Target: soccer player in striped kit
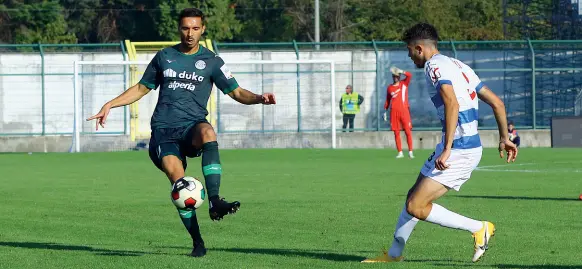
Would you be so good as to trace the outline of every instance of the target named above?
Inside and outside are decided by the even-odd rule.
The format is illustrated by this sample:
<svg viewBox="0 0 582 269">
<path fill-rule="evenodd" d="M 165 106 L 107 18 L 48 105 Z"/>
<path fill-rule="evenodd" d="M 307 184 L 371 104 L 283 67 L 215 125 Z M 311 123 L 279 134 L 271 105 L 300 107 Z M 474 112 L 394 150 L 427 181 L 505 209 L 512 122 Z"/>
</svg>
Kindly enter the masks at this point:
<svg viewBox="0 0 582 269">
<path fill-rule="evenodd" d="M 452 189 L 458 191 L 469 178 L 481 159 L 482 148 L 477 128 L 479 98 L 492 107 L 499 128 L 499 156 L 503 158 L 503 151 L 507 151 L 507 162 L 515 161 L 518 152 L 517 148 L 509 139 L 504 103 L 488 87 L 483 84 L 472 69 L 460 61 L 440 54 L 437 48 L 438 35 L 436 30 L 431 24 L 419 23 L 404 32 L 403 40 L 407 45 L 409 56 L 418 68 L 424 68 L 426 80 L 431 98 L 443 127 L 442 139 L 422 168 L 416 182 L 409 191 L 405 205 L 398 219 L 393 241 L 390 250 L 375 258 L 367 259 L 362 262 L 391 262 L 403 260 L 402 252 L 408 239 L 417 223 L 421 220 L 449 228 L 464 230 L 470 232 L 474 239 L 474 249 L 473 262 L 478 261 L 488 248 L 489 241 L 495 230 L 494 224 L 488 221 L 481 221 L 462 216 L 433 202 Z"/>
</svg>

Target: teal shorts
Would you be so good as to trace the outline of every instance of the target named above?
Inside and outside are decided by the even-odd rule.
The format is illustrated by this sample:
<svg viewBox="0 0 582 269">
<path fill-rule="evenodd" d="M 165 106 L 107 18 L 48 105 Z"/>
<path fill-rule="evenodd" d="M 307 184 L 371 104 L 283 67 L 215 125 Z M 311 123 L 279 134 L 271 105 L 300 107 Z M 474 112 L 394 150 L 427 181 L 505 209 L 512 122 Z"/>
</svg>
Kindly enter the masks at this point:
<svg viewBox="0 0 582 269">
<path fill-rule="evenodd" d="M 149 145 L 149 154 L 150 158 L 157 168 L 163 171 L 162 164 L 162 158 L 166 156 L 171 155 L 178 157 L 182 162 L 184 170 L 186 169 L 187 165 L 186 157 L 192 158 L 201 156 L 201 149 L 194 148 L 192 141 L 193 141 L 195 126 L 201 123 L 209 123 L 205 120 L 202 120 L 188 126 L 172 128 L 156 128 L 152 130 Z"/>
</svg>

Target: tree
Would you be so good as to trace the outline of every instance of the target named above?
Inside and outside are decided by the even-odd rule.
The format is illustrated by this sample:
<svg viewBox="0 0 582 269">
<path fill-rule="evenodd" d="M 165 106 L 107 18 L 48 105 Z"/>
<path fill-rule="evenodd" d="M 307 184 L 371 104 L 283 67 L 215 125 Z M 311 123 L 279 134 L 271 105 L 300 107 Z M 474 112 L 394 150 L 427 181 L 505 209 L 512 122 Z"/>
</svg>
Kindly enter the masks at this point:
<svg viewBox="0 0 582 269">
<path fill-rule="evenodd" d="M 204 13 L 206 17 L 206 37 L 218 40 L 228 40 L 233 39 L 235 35 L 241 31 L 242 27 L 236 18 L 234 12 L 234 8 L 230 5 L 228 0 L 167 0 L 165 1 L 152 1 L 158 3 L 153 6 L 159 6 L 159 10 L 156 15 L 156 25 L 157 32 L 162 40 L 179 40 L 178 25 L 178 17 L 182 9 L 189 7 L 196 7 L 201 9 Z"/>
<path fill-rule="evenodd" d="M 442 1 L 438 0 L 352 0 L 351 3 L 354 8 L 350 16 L 359 22 L 354 32 L 357 39 L 368 40 L 374 39 L 379 40 L 400 40 L 402 33 L 409 27 L 419 22 L 427 22 L 433 24 L 439 31 L 441 39 L 469 40 L 492 39 L 503 39 L 501 12 L 500 1 L 477 0 Z"/>
<path fill-rule="evenodd" d="M 232 41 L 239 42 L 266 42 L 289 41 L 294 39 L 296 32 L 292 25 L 293 19 L 291 15 L 286 12 L 285 3 L 281 0 L 240 0 L 233 3 L 237 20 L 241 22 L 241 30 L 239 34 L 233 37 Z"/>
<path fill-rule="evenodd" d="M 350 0 L 320 0 L 320 41 L 350 41 L 354 39 L 351 28 L 355 26 L 358 22 L 349 16 L 348 10 L 352 8 Z M 291 25 L 295 31 L 295 39 L 301 41 L 315 41 L 314 34 L 315 21 L 314 20 L 315 13 L 313 0 L 286 0 L 286 13 L 290 15 L 293 20 Z"/>
<path fill-rule="evenodd" d="M 98 1 L 88 0 L 61 0 L 61 4 L 65 10 L 64 14 L 69 26 L 70 31 L 75 34 L 80 43 L 93 43 L 100 42 L 97 37 L 95 23 L 99 14 L 97 10 L 100 6 Z"/>
<path fill-rule="evenodd" d="M 14 43 L 55 43 L 59 44 L 64 43 L 77 43 L 75 35 L 69 32 L 63 13 L 63 7 L 55 0 L 47 0 L 35 3 L 25 3 L 18 1 L 11 1 L 9 0 L 0 6 L 0 11 L 2 20 L 9 21 L 9 26 L 1 30 L 5 31 L 9 31 L 9 34 L 3 34 L 4 38 L 8 37 L 12 40 L 5 40 Z"/>
</svg>

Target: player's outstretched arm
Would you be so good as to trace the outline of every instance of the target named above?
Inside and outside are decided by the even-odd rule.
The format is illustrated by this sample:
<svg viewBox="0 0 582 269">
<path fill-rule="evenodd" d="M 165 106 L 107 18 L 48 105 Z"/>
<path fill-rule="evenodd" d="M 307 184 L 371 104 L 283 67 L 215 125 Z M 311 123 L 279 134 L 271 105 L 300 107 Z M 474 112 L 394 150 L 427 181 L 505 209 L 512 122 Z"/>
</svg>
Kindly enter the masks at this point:
<svg viewBox="0 0 582 269">
<path fill-rule="evenodd" d="M 483 101 L 489 105 L 493 110 L 498 125 L 500 140 L 499 147 L 500 157 L 503 158 L 503 150 L 507 151 L 507 162 L 514 162 L 518 154 L 518 150 L 514 143 L 510 142 L 507 127 L 507 122 L 506 115 L 505 106 L 502 100 L 486 86 L 484 86 L 479 90 L 478 95 L 479 99 Z"/>
<path fill-rule="evenodd" d="M 88 118 L 87 121 L 97 119 L 96 124 L 96 129 L 97 131 L 100 124 L 104 129 L 105 122 L 111 108 L 119 107 L 130 104 L 140 99 L 148 93 L 150 92 L 150 89 L 143 85 L 138 83 L 139 84 L 134 85 L 118 96 L 105 104 L 97 114 L 93 116 Z"/>
<path fill-rule="evenodd" d="M 264 104 L 268 105 L 272 104 L 276 104 L 275 98 L 274 94 L 270 93 L 265 93 L 261 95 L 253 93 L 247 90 L 240 87 L 237 87 L 236 89 L 228 93 L 229 96 L 238 102 L 242 104 L 248 105 L 257 104 Z"/>
</svg>

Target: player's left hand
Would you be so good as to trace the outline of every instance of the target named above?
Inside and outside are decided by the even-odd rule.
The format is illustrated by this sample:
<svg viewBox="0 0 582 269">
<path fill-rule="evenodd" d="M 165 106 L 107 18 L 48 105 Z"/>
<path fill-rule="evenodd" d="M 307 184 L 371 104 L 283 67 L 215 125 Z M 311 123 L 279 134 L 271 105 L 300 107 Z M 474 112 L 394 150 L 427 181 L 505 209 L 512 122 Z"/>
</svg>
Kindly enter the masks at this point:
<svg viewBox="0 0 582 269">
<path fill-rule="evenodd" d="M 445 149 L 441 154 L 435 161 L 435 168 L 442 171 L 448 169 L 449 167 L 450 166 L 446 164 L 446 162 L 450 156 L 451 152 L 451 150 L 449 149 Z"/>
<path fill-rule="evenodd" d="M 266 93 L 262 94 L 262 104 L 268 105 L 272 104 L 276 104 L 275 95 L 272 93 Z"/>
<path fill-rule="evenodd" d="M 507 153 L 507 157 L 506 161 L 507 163 L 511 162 L 515 162 L 515 160 L 518 154 L 518 149 L 516 145 L 508 139 L 505 140 L 500 142 L 498 150 L 499 150 L 500 158 L 504 158 L 504 151 L 508 152 Z"/>
</svg>

